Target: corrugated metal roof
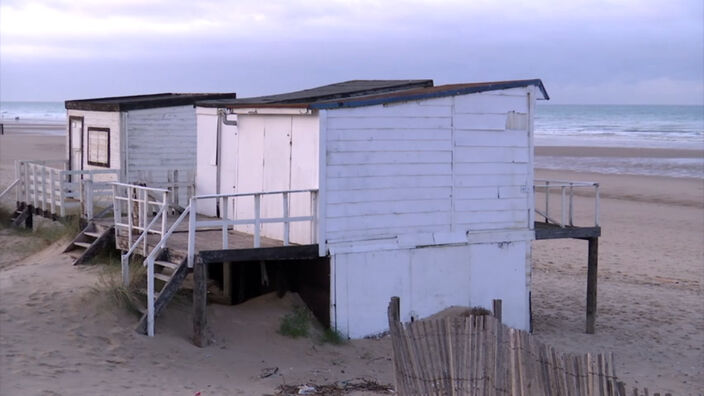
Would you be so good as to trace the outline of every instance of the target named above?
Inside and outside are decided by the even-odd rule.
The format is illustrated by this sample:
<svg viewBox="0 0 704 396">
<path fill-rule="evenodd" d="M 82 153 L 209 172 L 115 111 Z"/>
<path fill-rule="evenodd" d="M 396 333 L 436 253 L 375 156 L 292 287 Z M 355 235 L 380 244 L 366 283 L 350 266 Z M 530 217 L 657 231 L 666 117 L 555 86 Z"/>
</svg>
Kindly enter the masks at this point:
<svg viewBox="0 0 704 396">
<path fill-rule="evenodd" d="M 248 98 L 197 101 L 197 105 L 204 107 L 226 107 L 230 108 L 241 107 L 280 107 L 285 104 L 309 104 L 324 101 L 349 98 L 357 96 L 393 92 L 401 90 L 424 88 L 433 86 L 433 80 L 426 79 L 424 80 L 352 80 L 318 87 L 304 90 L 280 94 Z"/>
<path fill-rule="evenodd" d="M 540 79 L 533 79 L 529 80 L 523 80 L 454 84 L 446 85 L 379 94 L 347 98 L 339 100 L 332 100 L 310 104 L 309 107 L 316 109 L 331 109 L 349 107 L 355 107 L 375 105 L 402 101 L 421 100 L 442 97 L 508 89 L 520 87 L 534 86 L 538 87 L 544 99 L 549 101 L 549 97 Z"/>
<path fill-rule="evenodd" d="M 111 97 L 76 100 L 71 100 L 65 101 L 65 108 L 70 109 L 99 111 L 123 111 L 152 108 L 178 106 L 193 104 L 198 100 L 213 99 L 236 99 L 236 93 L 163 93 L 144 95 Z"/>
</svg>

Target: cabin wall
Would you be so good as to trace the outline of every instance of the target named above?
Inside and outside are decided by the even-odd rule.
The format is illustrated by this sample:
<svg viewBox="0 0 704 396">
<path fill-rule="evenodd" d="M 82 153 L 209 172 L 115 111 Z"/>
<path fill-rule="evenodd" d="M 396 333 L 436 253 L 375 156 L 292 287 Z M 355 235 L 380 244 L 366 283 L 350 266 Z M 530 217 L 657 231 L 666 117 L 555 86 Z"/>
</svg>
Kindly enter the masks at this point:
<svg viewBox="0 0 704 396">
<path fill-rule="evenodd" d="M 228 120 L 237 120 L 238 126 L 222 126 L 221 188 L 220 194 L 245 193 L 318 188 L 318 116 L 302 110 L 303 114 L 245 114 L 229 115 Z M 198 141 L 197 154 L 196 194 L 216 194 L 217 154 L 217 109 L 197 108 Z M 252 196 L 231 200 L 227 215 L 234 219 L 249 219 L 254 217 L 254 202 Z M 283 215 L 281 195 L 262 197 L 261 208 L 262 217 L 279 217 Z M 295 194 L 290 197 L 290 216 L 302 216 L 310 214 L 310 203 L 308 194 Z M 310 243 L 311 229 L 309 223 L 291 223 L 290 240 L 296 243 Z M 261 235 L 278 239 L 283 238 L 283 227 L 281 223 L 262 225 Z M 215 200 L 203 200 L 198 202 L 198 212 L 210 216 L 216 216 Z M 245 225 L 234 228 L 244 232 L 253 232 L 253 226 Z"/>
<path fill-rule="evenodd" d="M 401 301 L 401 321 L 407 321 L 428 317 L 449 306 L 480 306 L 491 310 L 493 299 L 501 299 L 503 308 L 503 322 L 511 327 L 528 330 L 530 325 L 529 306 L 529 286 L 526 275 L 529 270 L 530 241 L 506 241 L 499 243 L 482 243 L 457 246 L 443 246 L 333 254 L 331 262 L 331 321 L 334 328 L 351 338 L 359 338 L 380 333 L 388 329 L 387 310 L 388 302 L 392 296 L 399 296 Z"/>
<path fill-rule="evenodd" d="M 532 157 L 528 127 L 528 92 L 523 88 L 403 103 L 331 110 L 326 112 L 325 133 L 326 156 L 324 178 L 325 198 L 325 236 L 329 246 L 424 234 L 430 244 L 461 240 L 466 233 L 508 229 L 529 229 Z"/>
<path fill-rule="evenodd" d="M 123 161 L 127 182 L 144 182 L 152 186 L 163 187 L 168 181 L 168 171 L 179 170 L 179 180 L 186 181 L 189 175 L 193 177 L 196 167 L 196 115 L 192 105 L 179 106 L 134 110 L 127 112 L 125 117 L 126 143 L 127 153 Z M 187 188 L 179 188 L 179 201 L 182 206 L 187 206 Z"/>
<path fill-rule="evenodd" d="M 503 299 L 504 322 L 519 329 L 529 329 L 530 242 L 534 237 L 532 230 L 532 128 L 530 87 L 392 104 L 330 110 L 321 114 L 321 132 L 326 154 L 320 161 L 325 165 L 321 172 L 321 209 L 323 221 L 319 230 L 326 243 L 320 251 L 331 255 L 331 316 L 338 330 L 355 338 L 387 330 L 386 308 L 391 295 L 401 296 L 402 320 L 426 317 L 452 305 L 491 307 L 491 299 Z"/>
<path fill-rule="evenodd" d="M 265 115 L 238 115 L 237 165 L 235 187 L 236 192 L 280 191 L 284 190 L 317 189 L 318 161 L 318 122 L 317 115 L 284 115 L 269 114 Z M 262 217 L 283 217 L 283 204 L 281 195 L 263 196 L 261 204 Z M 292 194 L 290 198 L 290 216 L 308 216 L 311 210 L 309 194 Z M 290 232 L 291 241 L 295 243 L 311 243 L 311 228 L 309 222 L 291 223 Z M 251 217 L 254 207 L 253 199 L 244 198 L 237 201 L 232 212 L 239 218 Z M 283 225 L 278 223 L 263 225 L 261 231 L 263 236 L 278 239 L 283 239 Z M 240 226 L 240 231 L 253 232 L 253 226 Z"/>
<path fill-rule="evenodd" d="M 121 167 L 121 123 L 121 117 L 119 112 L 88 111 L 82 110 L 67 110 L 67 116 L 74 116 L 83 117 L 82 144 L 82 167 L 85 170 L 100 169 L 120 169 Z M 110 156 L 109 167 L 92 165 L 88 164 L 88 127 L 107 128 L 110 130 Z M 95 180 L 115 180 L 114 176 L 108 175 L 96 175 Z M 69 153 L 69 161 L 73 161 L 72 156 L 76 153 Z M 67 133 L 67 140 L 69 138 Z"/>
</svg>

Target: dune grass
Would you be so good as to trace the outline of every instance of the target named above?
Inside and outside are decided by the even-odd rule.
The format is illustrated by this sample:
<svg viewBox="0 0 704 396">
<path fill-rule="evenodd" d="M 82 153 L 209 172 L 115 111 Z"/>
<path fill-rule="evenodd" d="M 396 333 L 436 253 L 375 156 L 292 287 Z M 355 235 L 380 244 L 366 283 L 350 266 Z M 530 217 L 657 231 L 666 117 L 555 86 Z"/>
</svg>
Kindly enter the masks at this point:
<svg viewBox="0 0 704 396">
<path fill-rule="evenodd" d="M 146 269 L 139 260 L 132 260 L 129 266 L 130 279 L 127 285 L 123 284 L 119 254 L 111 253 L 104 253 L 97 256 L 90 261 L 93 263 L 102 266 L 100 274 L 96 283 L 92 288 L 92 292 L 97 295 L 105 296 L 109 304 L 117 306 L 138 317 L 142 315 L 146 299 L 145 291 L 146 285 Z"/>
</svg>

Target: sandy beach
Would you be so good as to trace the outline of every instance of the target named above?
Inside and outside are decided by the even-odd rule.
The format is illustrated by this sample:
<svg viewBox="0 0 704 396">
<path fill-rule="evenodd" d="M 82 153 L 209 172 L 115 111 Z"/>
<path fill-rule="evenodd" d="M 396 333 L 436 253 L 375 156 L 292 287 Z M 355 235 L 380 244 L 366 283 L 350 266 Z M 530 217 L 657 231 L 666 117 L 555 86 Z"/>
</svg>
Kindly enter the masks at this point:
<svg viewBox="0 0 704 396">
<path fill-rule="evenodd" d="M 65 240 L 43 248 L 32 248 L 38 237 L 0 226 L 0 395 L 63 395 L 88 394 L 141 395 L 249 395 L 274 394 L 279 384 L 322 384 L 369 379 L 382 384 L 393 384 L 390 339 L 357 340 L 341 345 L 322 344 L 315 338 L 292 339 L 276 333 L 279 321 L 299 300 L 290 293 L 283 300 L 267 294 L 237 306 L 209 305 L 209 318 L 213 344 L 201 349 L 190 344 L 190 306 L 187 297 L 170 305 L 158 322 L 157 336 L 152 339 L 133 332 L 137 319 L 98 291 L 107 265 L 72 267 L 69 257 L 60 254 Z M 628 385 L 676 394 L 702 394 L 704 384 L 704 179 L 588 173 L 537 169 L 536 178 L 597 181 L 601 186 L 601 224 L 603 228 L 599 254 L 598 307 L 596 334 L 584 334 L 587 242 L 579 240 L 552 240 L 533 243 L 532 299 L 534 336 L 567 352 L 614 352 L 617 373 Z M 42 127 L 13 130 L 7 127 L 0 139 L 0 191 L 12 181 L 14 159 L 60 159 L 65 157 L 64 136 L 42 134 Z M 702 157 L 699 150 L 637 149 L 566 147 L 537 147 L 536 156 L 593 157 L 614 158 L 652 156 L 679 158 Z M 590 219 L 591 200 L 579 196 L 576 207 L 578 220 Z M 13 204 L 14 197 L 0 203 L 7 208 Z"/>
</svg>

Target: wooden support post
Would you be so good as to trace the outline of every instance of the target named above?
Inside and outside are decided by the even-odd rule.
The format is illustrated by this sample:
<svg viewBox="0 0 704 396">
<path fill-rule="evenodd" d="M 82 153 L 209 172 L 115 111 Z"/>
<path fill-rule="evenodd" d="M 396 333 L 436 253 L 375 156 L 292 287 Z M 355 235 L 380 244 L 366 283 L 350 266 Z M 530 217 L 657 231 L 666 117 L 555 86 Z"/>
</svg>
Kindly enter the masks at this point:
<svg viewBox="0 0 704 396">
<path fill-rule="evenodd" d="M 25 218 L 25 222 L 24 222 L 26 230 L 27 229 L 33 229 L 33 216 L 34 208 L 31 207 L 31 205 L 28 212 L 28 216 Z"/>
<path fill-rule="evenodd" d="M 588 261 L 587 284 L 586 317 L 586 333 L 591 334 L 595 333 L 595 325 L 597 309 L 597 279 L 598 257 L 598 238 L 588 238 Z"/>
<path fill-rule="evenodd" d="M 491 302 L 493 303 L 492 312 L 493 310 L 493 315 L 498 321 L 500 324 L 502 321 L 502 300 L 500 299 L 495 299 Z"/>
<path fill-rule="evenodd" d="M 207 264 L 198 258 L 194 264 L 194 278 L 193 301 L 193 342 L 196 346 L 201 347 L 207 346 L 208 342 L 206 330 L 207 324 L 207 317 L 206 313 L 207 303 Z"/>
<path fill-rule="evenodd" d="M 228 304 L 232 304 L 232 262 L 223 262 L 222 266 L 223 272 L 223 293 L 224 297 Z"/>
</svg>

